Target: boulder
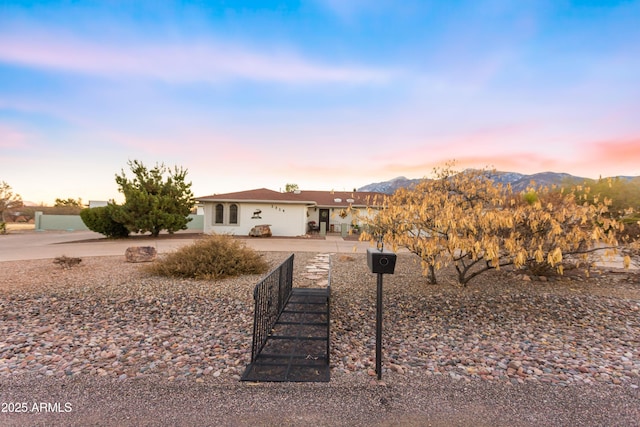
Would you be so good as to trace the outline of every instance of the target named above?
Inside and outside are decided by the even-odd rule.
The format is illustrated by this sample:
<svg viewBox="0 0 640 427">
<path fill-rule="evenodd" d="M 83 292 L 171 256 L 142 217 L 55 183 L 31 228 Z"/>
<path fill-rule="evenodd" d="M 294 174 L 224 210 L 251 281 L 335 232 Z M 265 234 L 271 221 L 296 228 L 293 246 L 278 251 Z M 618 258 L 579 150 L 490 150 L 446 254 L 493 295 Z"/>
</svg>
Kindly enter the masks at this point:
<svg viewBox="0 0 640 427">
<path fill-rule="evenodd" d="M 254 237 L 271 237 L 272 235 L 270 228 L 270 225 L 266 224 L 262 224 L 264 225 L 257 225 L 252 228 L 249 233 L 249 236 Z"/>
<path fill-rule="evenodd" d="M 150 246 L 138 246 L 136 247 L 130 247 L 126 249 L 125 256 L 127 262 L 137 263 L 142 262 L 150 262 L 155 260 L 157 256 L 157 252 L 155 248 Z"/>
</svg>

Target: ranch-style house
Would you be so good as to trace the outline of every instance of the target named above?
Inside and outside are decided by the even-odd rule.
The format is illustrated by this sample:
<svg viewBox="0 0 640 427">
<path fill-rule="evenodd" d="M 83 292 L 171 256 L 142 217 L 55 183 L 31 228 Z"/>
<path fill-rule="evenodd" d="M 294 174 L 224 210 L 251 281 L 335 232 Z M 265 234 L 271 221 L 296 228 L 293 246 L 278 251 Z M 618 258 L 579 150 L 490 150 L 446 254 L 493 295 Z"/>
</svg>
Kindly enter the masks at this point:
<svg viewBox="0 0 640 427">
<path fill-rule="evenodd" d="M 346 233 L 353 229 L 357 230 L 360 225 L 355 212 L 359 215 L 368 215 L 368 207 L 375 211 L 384 194 L 373 192 L 341 191 L 306 191 L 280 192 L 262 188 L 252 190 L 201 197 L 196 199 L 204 208 L 204 233 L 213 234 L 248 235 L 253 228 L 259 225 L 269 225 L 273 236 L 300 236 L 309 233 Z"/>
</svg>

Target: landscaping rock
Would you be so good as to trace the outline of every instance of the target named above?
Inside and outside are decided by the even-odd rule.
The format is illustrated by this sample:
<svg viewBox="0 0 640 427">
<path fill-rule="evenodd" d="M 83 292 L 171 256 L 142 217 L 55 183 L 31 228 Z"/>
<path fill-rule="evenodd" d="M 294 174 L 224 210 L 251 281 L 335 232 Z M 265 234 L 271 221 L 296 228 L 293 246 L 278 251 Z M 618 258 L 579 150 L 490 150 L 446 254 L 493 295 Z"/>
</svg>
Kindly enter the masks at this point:
<svg viewBox="0 0 640 427">
<path fill-rule="evenodd" d="M 272 233 L 270 229 L 270 225 L 265 224 L 263 225 L 257 225 L 252 228 L 249 233 L 249 236 L 254 237 L 271 237 Z"/>
</svg>

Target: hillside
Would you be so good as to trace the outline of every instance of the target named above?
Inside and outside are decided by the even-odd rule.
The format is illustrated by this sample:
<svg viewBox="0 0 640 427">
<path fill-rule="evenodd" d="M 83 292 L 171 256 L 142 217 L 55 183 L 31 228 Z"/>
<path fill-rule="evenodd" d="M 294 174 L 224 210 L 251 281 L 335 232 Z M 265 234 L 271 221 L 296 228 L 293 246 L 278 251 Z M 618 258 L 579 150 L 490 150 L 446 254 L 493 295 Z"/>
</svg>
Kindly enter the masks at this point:
<svg viewBox="0 0 640 427">
<path fill-rule="evenodd" d="M 514 172 L 509 172 L 497 171 L 493 177 L 495 181 L 504 184 L 511 184 L 512 188 L 517 192 L 525 190 L 533 181 L 536 186 L 546 186 L 572 183 L 593 182 L 594 180 L 565 173 L 549 172 L 544 172 L 527 175 Z M 358 189 L 358 191 L 370 191 L 391 194 L 399 188 L 405 188 L 413 186 L 423 179 L 411 179 L 401 176 L 388 181 L 373 183 L 364 186 Z M 632 177 L 624 176 L 619 178 L 626 180 L 640 179 L 640 177 Z"/>
</svg>

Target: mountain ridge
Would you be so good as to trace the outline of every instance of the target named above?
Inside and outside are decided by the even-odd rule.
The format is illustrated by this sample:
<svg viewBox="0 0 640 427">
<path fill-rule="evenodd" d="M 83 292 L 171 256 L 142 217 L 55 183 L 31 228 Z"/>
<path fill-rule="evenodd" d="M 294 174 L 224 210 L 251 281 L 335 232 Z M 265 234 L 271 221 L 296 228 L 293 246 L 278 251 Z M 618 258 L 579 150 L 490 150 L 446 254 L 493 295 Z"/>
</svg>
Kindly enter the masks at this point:
<svg viewBox="0 0 640 427">
<path fill-rule="evenodd" d="M 594 182 L 598 180 L 572 175 L 567 173 L 546 171 L 532 174 L 523 174 L 515 172 L 501 171 L 496 171 L 491 173 L 492 178 L 496 182 L 504 184 L 510 184 L 515 192 L 525 191 L 532 181 L 538 186 L 543 186 L 558 185 L 569 182 L 575 183 Z M 387 194 L 391 194 L 400 188 L 408 188 L 415 185 L 425 178 L 414 179 L 410 179 L 403 176 L 399 176 L 390 180 L 386 181 L 371 183 L 357 189 L 357 191 L 363 191 L 378 192 Z M 615 176 L 609 178 L 617 178 L 627 180 L 640 179 L 640 176 Z"/>
</svg>

